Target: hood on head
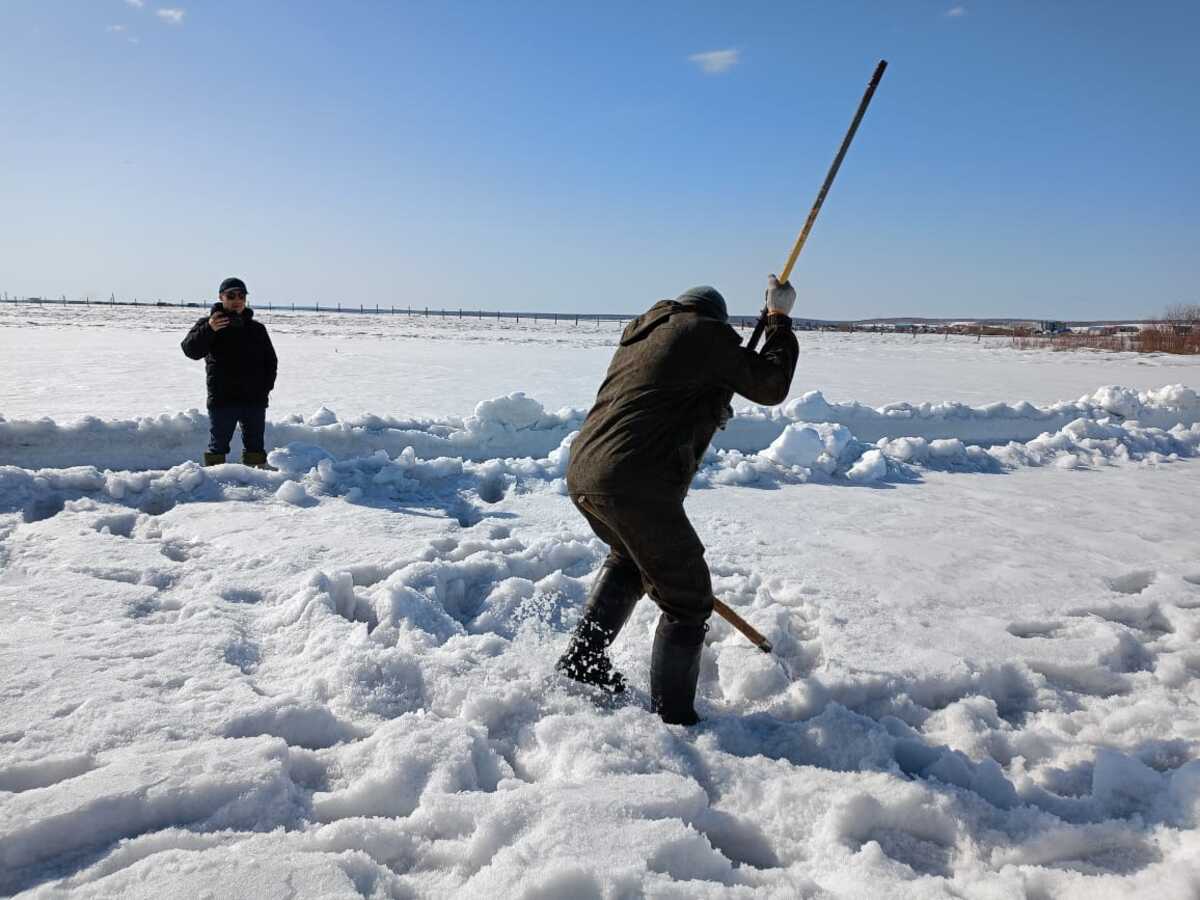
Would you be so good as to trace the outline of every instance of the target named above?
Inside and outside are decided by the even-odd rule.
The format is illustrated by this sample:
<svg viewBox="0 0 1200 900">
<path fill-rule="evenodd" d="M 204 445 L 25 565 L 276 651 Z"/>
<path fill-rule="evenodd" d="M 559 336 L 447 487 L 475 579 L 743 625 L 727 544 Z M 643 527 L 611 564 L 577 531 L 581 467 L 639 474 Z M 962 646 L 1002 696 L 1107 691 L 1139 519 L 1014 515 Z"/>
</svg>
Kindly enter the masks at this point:
<svg viewBox="0 0 1200 900">
<path fill-rule="evenodd" d="M 676 299 L 659 301 L 646 312 L 632 320 L 623 331 L 620 344 L 626 346 L 644 338 L 673 315 L 682 314 L 698 314 L 723 322 L 727 322 L 727 311 L 723 296 L 713 288 L 706 285 L 687 290 Z"/>
<path fill-rule="evenodd" d="M 719 291 L 710 286 L 705 285 L 691 288 L 678 296 L 675 302 L 686 308 L 693 309 L 702 314 L 723 322 L 728 321 L 728 315 L 726 301 Z"/>
</svg>

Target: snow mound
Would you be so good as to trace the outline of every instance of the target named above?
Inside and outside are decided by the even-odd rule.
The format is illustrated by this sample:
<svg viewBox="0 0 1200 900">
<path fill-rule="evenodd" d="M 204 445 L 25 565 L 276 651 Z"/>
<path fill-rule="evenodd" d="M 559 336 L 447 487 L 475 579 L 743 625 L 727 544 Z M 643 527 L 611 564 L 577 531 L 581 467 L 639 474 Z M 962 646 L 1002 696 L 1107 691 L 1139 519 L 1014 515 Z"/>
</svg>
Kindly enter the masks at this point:
<svg viewBox="0 0 1200 900">
<path fill-rule="evenodd" d="M 165 470 L 138 471 L 139 451 L 113 452 L 128 469 L 104 471 L 93 465 L 32 470 L 0 465 L 0 511 L 19 511 L 26 523 L 53 517 L 70 501 L 97 496 L 155 515 L 182 503 L 273 495 L 280 503 L 308 507 L 324 496 L 344 497 L 354 502 L 407 498 L 412 502 L 426 501 L 450 511 L 464 525 L 480 520 L 482 508 L 503 501 L 514 488 L 565 493 L 564 477 L 575 432 L 568 432 L 542 456 L 470 458 L 470 454 L 425 457 L 410 443 L 394 453 L 376 448 L 365 427 L 340 424 L 307 429 L 306 435 L 324 443 L 295 441 L 268 454 L 277 473 L 233 464 L 204 468 L 188 461 Z M 980 447 L 957 438 L 883 437 L 874 445 L 864 442 L 839 423 L 789 423 L 761 452 L 710 449 L 693 483 L 698 488 L 726 485 L 768 487 L 819 480 L 863 484 L 912 479 L 920 469 L 972 473 L 992 473 L 1024 467 L 1091 468 L 1125 465 L 1157 465 L 1200 455 L 1200 422 L 1163 429 L 1131 420 L 1079 417 L 1055 432 L 1043 432 L 1031 440 Z M 575 421 L 552 418 L 557 424 L 543 428 L 549 418 L 535 415 L 533 401 L 515 395 L 475 416 L 470 427 L 446 437 L 426 434 L 425 446 L 462 452 L 464 448 L 540 445 Z M 326 446 L 340 445 L 368 453 L 340 458 Z"/>
<path fill-rule="evenodd" d="M 957 403 L 893 404 L 876 409 L 855 403 L 829 404 L 819 391 L 810 392 L 779 409 L 752 407 L 739 410 L 713 441 L 713 450 L 736 450 L 745 455 L 769 451 L 767 458 L 781 465 L 830 470 L 830 466 L 812 457 L 813 437 L 791 426 L 843 426 L 840 432 L 816 429 L 830 460 L 838 460 L 843 448 L 831 444 L 830 434 L 850 436 L 865 444 L 909 438 L 961 441 L 964 446 L 988 447 L 1029 442 L 1044 434 L 1056 434 L 1078 420 L 1163 430 L 1200 424 L 1200 400 L 1192 388 L 1174 385 L 1143 392 L 1116 386 L 1103 387 L 1077 400 L 1038 408 L 1027 403 L 970 406 Z M 295 472 L 319 451 L 343 458 L 383 451 L 394 457 L 409 446 L 421 458 L 444 456 L 479 462 L 490 459 L 547 457 L 581 426 L 586 411 L 568 408 L 549 414 L 537 400 L 518 392 L 478 403 L 473 415 L 463 418 L 404 420 L 370 414 L 344 420 L 324 405 L 308 418 L 297 415 L 267 424 L 269 446 L 304 445 L 306 457 L 295 461 L 287 471 Z M 196 410 L 147 418 L 104 421 L 91 416 L 63 426 L 49 419 L 30 421 L 0 419 L 0 460 L 26 468 L 62 468 L 84 465 L 114 469 L 169 468 L 197 456 L 207 440 L 208 416 Z"/>
<path fill-rule="evenodd" d="M 1077 419 L 1119 418 L 1137 421 L 1141 426 L 1168 429 L 1178 424 L 1189 425 L 1200 422 L 1200 400 L 1195 391 L 1180 384 L 1142 392 L 1118 386 L 1106 386 L 1076 400 L 1039 407 L 1025 402 L 975 406 L 954 402 L 922 403 L 897 403 L 875 408 L 856 403 L 829 403 L 820 391 L 809 392 L 778 409 L 752 408 L 741 411 L 714 440 L 714 447 L 754 452 L 773 440 L 792 422 L 842 424 L 860 440 L 870 444 L 885 438 L 920 437 L 928 441 L 955 438 L 967 444 L 986 446 L 1001 443 L 1028 441 L 1045 432 L 1056 432 Z"/>
<path fill-rule="evenodd" d="M 300 506 L 312 501 L 303 486 L 295 481 L 287 480 L 280 485 L 275 494 L 280 500 L 293 505 Z"/>
</svg>

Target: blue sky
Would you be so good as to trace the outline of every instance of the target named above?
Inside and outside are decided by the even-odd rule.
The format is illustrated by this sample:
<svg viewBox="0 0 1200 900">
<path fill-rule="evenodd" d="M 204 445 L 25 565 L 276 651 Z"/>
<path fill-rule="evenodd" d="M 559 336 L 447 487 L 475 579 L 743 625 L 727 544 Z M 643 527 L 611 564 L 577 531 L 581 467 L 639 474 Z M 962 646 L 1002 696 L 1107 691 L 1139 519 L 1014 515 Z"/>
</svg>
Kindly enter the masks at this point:
<svg viewBox="0 0 1200 900">
<path fill-rule="evenodd" d="M 797 314 L 825 318 L 893 315 L 1094 318 L 1146 316 L 1171 303 L 1200 301 L 1200 112 L 1193 59 L 1200 34 L 1200 4 L 1111 2 L 545 3 L 361 3 L 6 0 L 0 7 L 0 290 L 21 294 L 203 298 L 229 273 L 245 277 L 255 302 L 335 302 L 504 309 L 631 312 L 698 282 L 718 286 L 738 313 L 757 310 L 766 274 L 781 267 L 879 57 L 891 64 L 793 276 L 800 297 Z"/>
</svg>

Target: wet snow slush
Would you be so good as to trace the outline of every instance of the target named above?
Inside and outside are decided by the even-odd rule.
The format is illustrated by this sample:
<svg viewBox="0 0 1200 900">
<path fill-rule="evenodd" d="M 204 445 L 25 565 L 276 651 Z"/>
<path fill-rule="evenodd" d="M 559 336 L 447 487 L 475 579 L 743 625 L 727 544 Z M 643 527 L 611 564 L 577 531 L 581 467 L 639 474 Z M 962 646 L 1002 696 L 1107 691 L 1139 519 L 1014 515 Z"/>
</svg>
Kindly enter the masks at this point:
<svg viewBox="0 0 1200 900">
<path fill-rule="evenodd" d="M 633 702 L 605 709 L 552 672 L 604 552 L 563 494 L 570 443 L 610 356 L 618 326 L 264 313 L 282 361 L 267 434 L 277 472 L 195 464 L 206 435 L 202 369 L 177 350 L 195 310 L 5 307 L 0 317 L 0 893 L 52 897 L 639 897 L 1186 898 L 1200 896 L 1200 647 L 1200 408 L 1197 359 L 1032 352 L 975 340 L 805 333 L 792 399 L 774 411 L 742 405 L 706 460 L 686 505 L 706 545 L 718 595 L 772 640 L 783 666 L 714 618 L 700 676 L 698 728 L 666 727 L 643 706 L 655 607 L 643 599 L 612 653 L 632 684 Z"/>
</svg>

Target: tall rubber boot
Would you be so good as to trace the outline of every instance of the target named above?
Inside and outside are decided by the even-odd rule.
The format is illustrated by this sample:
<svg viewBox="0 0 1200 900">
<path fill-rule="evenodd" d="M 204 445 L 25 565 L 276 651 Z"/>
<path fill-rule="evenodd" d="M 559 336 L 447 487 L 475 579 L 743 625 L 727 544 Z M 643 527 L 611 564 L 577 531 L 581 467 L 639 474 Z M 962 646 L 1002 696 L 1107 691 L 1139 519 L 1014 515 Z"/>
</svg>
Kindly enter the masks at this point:
<svg viewBox="0 0 1200 900">
<path fill-rule="evenodd" d="M 211 466 L 224 464 L 226 460 L 226 454 L 205 452 L 203 456 L 203 466 Z"/>
<path fill-rule="evenodd" d="M 243 451 L 242 458 L 242 462 L 244 465 L 266 470 L 271 471 L 277 471 L 276 467 L 270 466 L 267 462 L 267 453 L 259 451 Z"/>
<path fill-rule="evenodd" d="M 616 566 L 605 563 L 595 578 L 583 615 L 575 630 L 567 650 L 555 665 L 556 671 L 573 680 L 598 687 L 611 694 L 622 693 L 626 687 L 621 673 L 614 670 L 606 651 L 624 626 L 643 593 L 643 587 L 640 572 L 633 566 Z"/>
<path fill-rule="evenodd" d="M 701 720 L 693 708 L 707 623 L 698 625 L 669 620 L 664 614 L 659 620 L 654 639 L 651 661 L 650 686 L 652 712 L 657 712 L 665 723 L 689 726 L 696 724 Z"/>
</svg>

